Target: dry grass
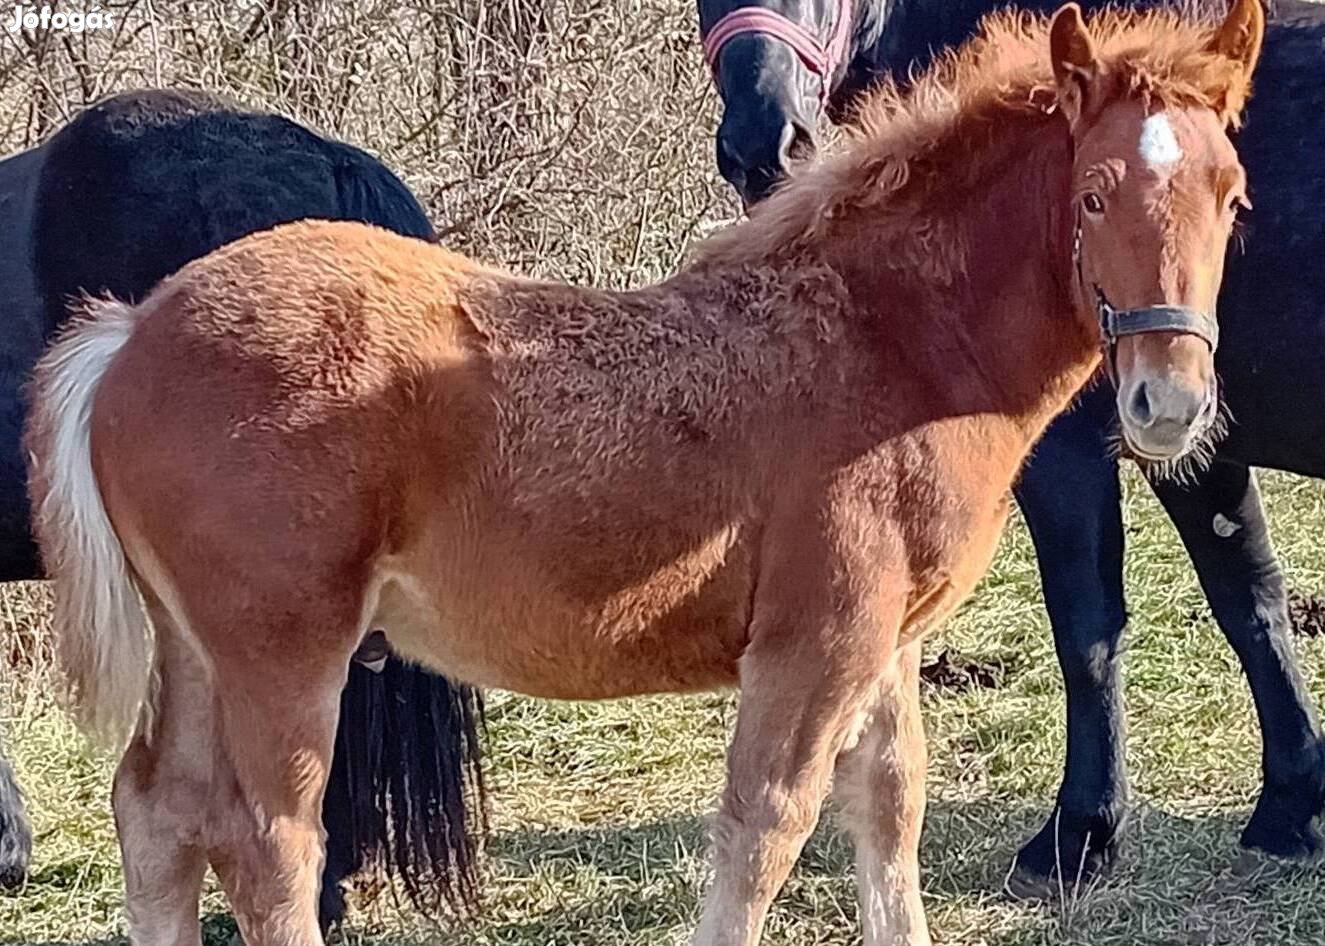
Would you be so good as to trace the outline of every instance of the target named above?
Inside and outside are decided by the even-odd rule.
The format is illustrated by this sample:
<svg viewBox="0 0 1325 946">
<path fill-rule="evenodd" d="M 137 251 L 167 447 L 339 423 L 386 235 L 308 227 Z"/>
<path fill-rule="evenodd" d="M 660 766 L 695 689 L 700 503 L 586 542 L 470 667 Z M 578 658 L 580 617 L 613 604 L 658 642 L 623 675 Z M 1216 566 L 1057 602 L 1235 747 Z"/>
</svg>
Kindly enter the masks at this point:
<svg viewBox="0 0 1325 946">
<path fill-rule="evenodd" d="M 669 272 L 697 234 L 736 211 L 712 168 L 711 135 L 719 111 L 696 49 L 693 7 L 685 0 L 550 0 L 539 9 L 518 0 L 270 0 L 269 4 L 207 0 L 104 0 L 122 18 L 118 32 L 73 38 L 0 36 L 0 144 L 13 148 L 39 140 L 85 104 L 108 92 L 143 85 L 175 84 L 223 90 L 369 148 L 404 175 L 453 246 L 526 272 L 607 285 L 637 285 Z M 1062 694 L 1028 540 L 1019 525 L 1010 530 L 993 573 L 934 645 L 1011 667 L 1001 687 L 927 696 L 932 804 L 925 837 L 926 899 L 938 942 L 966 946 L 1263 946 L 1314 946 L 1325 941 L 1325 878 L 1318 871 L 1270 868 L 1247 877 L 1233 873 L 1234 845 L 1256 789 L 1259 748 L 1252 710 L 1235 661 L 1212 625 L 1175 535 L 1136 477 L 1128 480 L 1129 584 L 1133 617 L 1129 661 L 1130 751 L 1141 812 L 1115 880 L 1071 903 L 1048 907 L 1008 903 L 995 894 L 1014 846 L 1047 811 L 1062 762 Z M 717 790 L 733 705 L 728 697 L 656 698 L 587 705 L 530 701 L 499 693 L 494 700 L 490 763 L 497 795 L 486 915 L 463 930 L 431 926 L 395 909 L 389 896 L 362 899 L 344 938 L 377 946 L 598 943 L 607 946 L 681 944 L 694 923 L 705 873 L 703 819 Z M 34 584 L 0 593 L 0 727 L 28 792 L 39 844 L 33 879 L 24 890 L 0 896 L 0 943 L 121 943 L 120 879 L 107 795 L 111 762 L 91 753 L 51 702 L 45 592 Z M 856 942 L 850 854 L 829 824 L 818 833 L 771 919 L 770 942 L 802 946 Z M 1325 492 L 1319 483 L 1272 476 L 1269 502 L 1280 550 L 1300 591 L 1325 593 Z M 1300 641 L 1312 691 L 1325 700 L 1325 637 Z M 208 946 L 226 943 L 232 928 L 214 890 L 206 902 Z"/>
</svg>

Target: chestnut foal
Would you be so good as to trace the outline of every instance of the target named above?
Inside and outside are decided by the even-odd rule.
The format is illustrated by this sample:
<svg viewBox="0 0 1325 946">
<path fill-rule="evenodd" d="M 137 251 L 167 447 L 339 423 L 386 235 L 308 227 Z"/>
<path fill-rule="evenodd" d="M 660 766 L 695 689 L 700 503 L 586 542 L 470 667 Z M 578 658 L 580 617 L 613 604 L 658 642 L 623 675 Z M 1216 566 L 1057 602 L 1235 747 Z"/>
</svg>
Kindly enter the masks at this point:
<svg viewBox="0 0 1325 946">
<path fill-rule="evenodd" d="M 302 222 L 242 240 L 182 269 L 138 307 L 99 302 L 41 363 L 30 435 L 39 539 L 55 581 L 60 654 L 85 726 L 132 737 L 114 781 L 132 940 L 139 946 L 198 946 L 198 885 L 209 862 L 221 878 L 249 946 L 315 946 L 319 811 L 345 666 L 367 628 L 384 628 L 398 651 L 471 683 L 566 699 L 740 686 L 740 706 L 715 835 L 715 875 L 694 941 L 703 946 L 751 946 L 834 781 L 855 839 L 865 943 L 928 944 L 917 862 L 926 763 L 916 687 L 920 637 L 953 609 L 985 570 L 1005 518 L 1008 488 L 1036 438 L 1100 366 L 1102 346 L 1126 397 L 1147 409 L 1121 412 L 1130 440 L 1159 457 L 1189 450 L 1212 411 L 1213 306 L 1243 174 L 1227 134 L 1245 99 L 1264 24 L 1258 0 L 1238 0 L 1222 26 L 1105 13 L 1087 27 L 1073 4 L 1048 21 L 1002 17 L 908 92 L 880 91 L 844 151 L 806 171 L 664 285 L 621 294 L 520 279 L 364 225 Z"/>
</svg>

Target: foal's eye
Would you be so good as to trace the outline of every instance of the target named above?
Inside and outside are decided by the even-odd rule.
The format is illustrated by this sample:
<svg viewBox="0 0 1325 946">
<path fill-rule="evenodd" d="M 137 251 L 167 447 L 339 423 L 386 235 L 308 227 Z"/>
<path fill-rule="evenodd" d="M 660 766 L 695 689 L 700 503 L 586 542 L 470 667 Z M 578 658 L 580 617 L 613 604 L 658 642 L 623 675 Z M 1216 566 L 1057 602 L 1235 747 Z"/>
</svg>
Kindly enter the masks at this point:
<svg viewBox="0 0 1325 946">
<path fill-rule="evenodd" d="M 1098 215 L 1104 212 L 1104 203 L 1102 198 L 1097 194 L 1093 192 L 1087 192 L 1081 199 L 1081 203 L 1083 208 L 1086 213 L 1094 215 Z"/>
</svg>

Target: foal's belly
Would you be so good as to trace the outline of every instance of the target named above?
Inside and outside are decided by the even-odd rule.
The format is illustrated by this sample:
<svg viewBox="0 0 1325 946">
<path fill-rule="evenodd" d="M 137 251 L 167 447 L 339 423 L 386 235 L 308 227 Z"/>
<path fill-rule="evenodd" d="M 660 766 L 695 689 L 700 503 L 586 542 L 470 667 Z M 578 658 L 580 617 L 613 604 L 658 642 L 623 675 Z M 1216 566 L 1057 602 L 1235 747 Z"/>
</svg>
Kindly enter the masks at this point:
<svg viewBox="0 0 1325 946">
<path fill-rule="evenodd" d="M 746 642 L 751 568 L 748 552 L 730 531 L 711 537 L 664 564 L 638 563 L 627 583 L 618 575 L 595 574 L 590 562 L 576 583 L 549 574 L 547 551 L 533 555 L 518 542 L 485 541 L 479 547 L 386 560 L 370 627 L 381 627 L 396 650 L 457 680 L 553 699 L 599 699 L 651 693 L 704 690 L 736 685 L 738 660 Z M 573 561 L 558 563 L 574 573 Z"/>
</svg>

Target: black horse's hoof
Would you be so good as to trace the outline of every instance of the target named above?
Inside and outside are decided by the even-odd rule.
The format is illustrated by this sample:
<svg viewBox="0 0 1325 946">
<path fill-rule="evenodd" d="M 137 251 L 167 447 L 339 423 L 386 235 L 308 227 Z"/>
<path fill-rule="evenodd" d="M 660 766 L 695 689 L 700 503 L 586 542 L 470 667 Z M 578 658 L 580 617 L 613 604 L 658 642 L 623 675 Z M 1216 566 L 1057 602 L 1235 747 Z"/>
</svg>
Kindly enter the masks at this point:
<svg viewBox="0 0 1325 946">
<path fill-rule="evenodd" d="M 324 938 L 328 937 L 333 929 L 343 923 L 346 913 L 346 901 L 342 884 L 338 881 L 329 882 L 324 875 L 323 883 L 324 885 L 319 897 L 318 914 L 319 926 Z"/>
<path fill-rule="evenodd" d="M 1249 825 L 1240 842 L 1242 855 L 1254 858 L 1268 858 L 1280 861 L 1312 863 L 1325 859 L 1325 840 L 1315 820 L 1301 824 L 1280 826 L 1278 830 L 1268 832 L 1263 829 L 1253 830 L 1253 825 Z"/>
<path fill-rule="evenodd" d="M 1251 818 L 1241 836 L 1240 843 L 1245 852 L 1255 855 L 1265 855 L 1281 861 L 1313 862 L 1325 857 L 1325 837 L 1322 833 L 1322 816 L 1325 811 L 1325 744 L 1316 748 L 1314 763 L 1292 779 L 1266 783 Z"/>
<path fill-rule="evenodd" d="M 1110 872 L 1115 859 L 1118 835 L 1124 820 L 1122 810 L 1103 815 L 1073 816 L 1059 809 L 1042 828 L 1018 853 L 1004 885 L 1004 892 L 1016 899 L 1050 900 L 1073 896 L 1096 883 Z"/>
<path fill-rule="evenodd" d="M 1003 891 L 1012 900 L 1043 901 L 1057 899 L 1061 894 L 1058 885 L 1053 877 L 1046 876 L 1023 869 L 1014 864 L 1004 883 Z"/>
<path fill-rule="evenodd" d="M 1318 862 L 1325 858 L 1320 855 L 1304 859 L 1286 859 L 1269 854 L 1261 850 L 1242 848 L 1231 866 L 1231 872 L 1235 877 L 1250 878 L 1263 873 L 1270 876 L 1286 867 L 1298 867 Z"/>
<path fill-rule="evenodd" d="M 26 881 L 31 852 L 31 835 L 21 809 L 15 806 L 8 811 L 0 810 L 0 889 L 17 888 Z"/>
<path fill-rule="evenodd" d="M 0 889 L 16 889 L 24 884 L 27 878 L 27 857 L 8 860 L 0 860 Z"/>
<path fill-rule="evenodd" d="M 1111 860 L 1102 860 L 1090 865 L 1082 865 L 1080 869 L 1072 871 L 1065 878 L 1056 870 L 1046 873 L 1038 873 L 1015 862 L 1004 883 L 1003 891 L 1012 900 L 1045 901 L 1069 900 L 1104 880 L 1111 868 Z"/>
</svg>

